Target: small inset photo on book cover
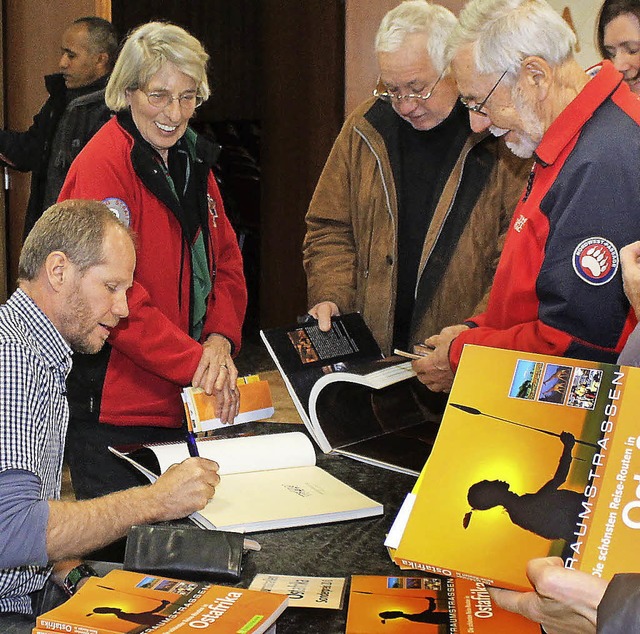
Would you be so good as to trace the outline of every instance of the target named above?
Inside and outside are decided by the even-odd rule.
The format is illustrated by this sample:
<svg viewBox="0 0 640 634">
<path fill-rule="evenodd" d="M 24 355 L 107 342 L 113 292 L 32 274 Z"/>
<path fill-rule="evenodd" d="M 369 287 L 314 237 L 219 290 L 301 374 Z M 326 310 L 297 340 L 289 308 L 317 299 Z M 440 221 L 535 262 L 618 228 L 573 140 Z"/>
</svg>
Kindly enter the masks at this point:
<svg viewBox="0 0 640 634">
<path fill-rule="evenodd" d="M 535 362 L 528 360 L 518 360 L 516 364 L 513 378 L 509 392 L 509 397 L 530 400 L 535 400 L 537 391 L 540 384 L 544 364 L 540 362 Z"/>
<path fill-rule="evenodd" d="M 304 328 L 300 328 L 288 333 L 288 336 L 296 350 L 303 364 L 315 362 L 319 360 L 319 357 L 315 349 L 307 332 Z"/>
<path fill-rule="evenodd" d="M 603 372 L 601 370 L 586 368 L 575 368 L 567 402 L 569 406 L 585 409 L 593 410 L 595 406 L 602 381 Z"/>
<path fill-rule="evenodd" d="M 543 379 L 538 396 L 538 401 L 543 402 L 557 404 L 564 404 L 570 383 L 572 369 L 570 366 L 546 363 Z"/>
</svg>

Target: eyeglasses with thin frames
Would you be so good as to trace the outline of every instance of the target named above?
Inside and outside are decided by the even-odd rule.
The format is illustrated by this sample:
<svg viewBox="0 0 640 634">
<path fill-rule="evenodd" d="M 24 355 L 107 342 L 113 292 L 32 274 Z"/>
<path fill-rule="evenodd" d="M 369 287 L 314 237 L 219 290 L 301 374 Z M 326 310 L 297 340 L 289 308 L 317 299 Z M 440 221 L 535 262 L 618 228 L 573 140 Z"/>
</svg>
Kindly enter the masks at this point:
<svg viewBox="0 0 640 634">
<path fill-rule="evenodd" d="M 147 92 L 141 89 L 140 91 L 145 94 L 150 104 L 154 107 L 159 109 L 163 109 L 172 104 L 174 100 L 177 100 L 181 109 L 186 111 L 199 107 L 203 101 L 202 97 L 195 92 L 186 92 L 174 97 L 171 93 L 164 91 Z"/>
<path fill-rule="evenodd" d="M 443 78 L 445 71 L 443 70 L 429 92 L 425 94 L 415 93 L 410 93 L 406 95 L 398 94 L 389 91 L 380 78 L 378 78 L 377 86 L 373 91 L 373 95 L 378 98 L 389 103 L 397 102 L 399 103 L 403 100 L 408 100 L 415 99 L 423 101 L 427 101 L 432 95 L 439 82 Z"/>
<path fill-rule="evenodd" d="M 478 104 L 470 105 L 470 100 L 465 97 L 461 96 L 459 98 L 461 102 L 468 110 L 477 114 L 481 116 L 488 116 L 488 112 L 482 111 L 487 102 L 498 86 L 508 71 L 506 69 L 499 78 L 484 100 Z"/>
</svg>

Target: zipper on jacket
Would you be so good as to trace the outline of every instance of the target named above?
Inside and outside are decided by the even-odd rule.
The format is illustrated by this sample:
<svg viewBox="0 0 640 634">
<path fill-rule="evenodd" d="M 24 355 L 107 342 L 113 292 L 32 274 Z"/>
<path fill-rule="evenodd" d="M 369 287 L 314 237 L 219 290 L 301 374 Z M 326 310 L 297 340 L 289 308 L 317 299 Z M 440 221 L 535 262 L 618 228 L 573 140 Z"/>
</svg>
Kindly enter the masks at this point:
<svg viewBox="0 0 640 634">
<path fill-rule="evenodd" d="M 523 197 L 521 202 L 526 202 L 532 190 L 534 180 L 535 172 L 535 167 L 536 163 L 534 163 L 529 174 L 527 183 Z"/>
<path fill-rule="evenodd" d="M 397 233 L 390 202 L 389 192 L 384 172 L 379 154 L 376 152 L 371 143 L 364 133 L 356 126 L 354 126 L 354 130 L 363 140 L 372 153 L 377 163 L 384 192 L 387 211 L 391 220 L 394 231 L 394 241 L 393 245 L 395 256 Z M 373 227 L 372 225 L 369 240 L 369 247 L 367 255 L 367 261 L 364 273 L 365 280 L 369 275 L 370 267 L 373 232 Z M 391 319 L 391 314 L 388 315 L 389 319 Z"/>
</svg>

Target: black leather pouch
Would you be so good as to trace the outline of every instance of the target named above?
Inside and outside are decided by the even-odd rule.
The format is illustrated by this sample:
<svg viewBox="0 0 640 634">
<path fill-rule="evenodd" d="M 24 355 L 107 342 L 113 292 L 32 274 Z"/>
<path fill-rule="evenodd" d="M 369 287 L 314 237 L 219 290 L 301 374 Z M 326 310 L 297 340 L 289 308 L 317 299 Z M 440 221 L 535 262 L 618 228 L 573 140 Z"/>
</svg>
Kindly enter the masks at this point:
<svg viewBox="0 0 640 634">
<path fill-rule="evenodd" d="M 240 581 L 243 552 L 244 534 L 214 530 L 207 530 L 186 526 L 154 525 L 133 526 L 128 533 L 123 566 L 125 570 L 144 572 L 193 581 L 234 581 Z"/>
</svg>

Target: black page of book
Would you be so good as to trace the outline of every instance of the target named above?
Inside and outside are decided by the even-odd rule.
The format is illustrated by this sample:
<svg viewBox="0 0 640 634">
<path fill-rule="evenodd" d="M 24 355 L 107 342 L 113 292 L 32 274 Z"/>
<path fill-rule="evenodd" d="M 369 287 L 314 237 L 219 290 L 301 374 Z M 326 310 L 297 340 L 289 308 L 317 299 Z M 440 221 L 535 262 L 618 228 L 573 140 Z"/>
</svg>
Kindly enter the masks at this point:
<svg viewBox="0 0 640 634">
<path fill-rule="evenodd" d="M 383 358 L 382 352 L 359 313 L 353 313 L 333 318 L 331 330 L 327 333 L 321 332 L 316 321 L 288 327 L 263 330 L 264 335 L 275 354 L 282 369 L 291 383 L 305 411 L 309 413 L 309 396 L 312 388 L 318 379 L 328 372 L 352 371 L 353 366 Z"/>
<path fill-rule="evenodd" d="M 327 384 L 318 396 L 316 407 L 319 423 L 332 447 L 369 459 L 411 470 L 416 473 L 420 472 L 433 446 L 446 400 L 444 396 L 429 391 L 414 377 L 377 390 L 359 384 L 344 382 Z"/>
</svg>

